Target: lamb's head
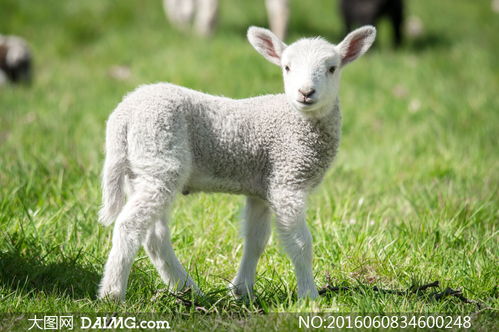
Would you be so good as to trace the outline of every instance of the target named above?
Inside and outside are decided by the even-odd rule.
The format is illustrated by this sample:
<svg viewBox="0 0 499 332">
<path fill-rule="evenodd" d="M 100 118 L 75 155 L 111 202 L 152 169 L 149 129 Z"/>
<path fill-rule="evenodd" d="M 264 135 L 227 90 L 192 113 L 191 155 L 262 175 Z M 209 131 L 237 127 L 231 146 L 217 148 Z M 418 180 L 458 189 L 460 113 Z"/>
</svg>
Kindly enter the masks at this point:
<svg viewBox="0 0 499 332">
<path fill-rule="evenodd" d="M 248 31 L 248 38 L 253 47 L 269 61 L 281 67 L 283 74 L 285 90 L 289 104 L 295 109 L 311 116 L 323 114 L 331 110 L 338 96 L 340 72 L 343 67 L 365 53 L 370 47 L 375 39 L 376 29 L 371 26 L 364 26 L 348 34 L 342 42 L 337 45 L 332 44 L 321 38 L 309 38 L 301 39 L 288 46 L 270 31 L 266 29 L 251 26 Z"/>
</svg>

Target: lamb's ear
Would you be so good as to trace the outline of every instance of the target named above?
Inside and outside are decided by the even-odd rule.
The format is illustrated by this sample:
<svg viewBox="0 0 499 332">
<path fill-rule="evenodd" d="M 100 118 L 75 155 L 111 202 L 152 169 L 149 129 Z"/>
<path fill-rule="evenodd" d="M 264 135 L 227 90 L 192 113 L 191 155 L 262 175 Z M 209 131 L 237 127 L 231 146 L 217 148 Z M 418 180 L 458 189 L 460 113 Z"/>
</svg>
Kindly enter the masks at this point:
<svg viewBox="0 0 499 332">
<path fill-rule="evenodd" d="M 269 61 L 279 66 L 281 65 L 281 56 L 284 50 L 287 46 L 274 34 L 270 31 L 266 29 L 252 26 L 248 30 L 247 37 L 252 46 Z"/>
<path fill-rule="evenodd" d="M 370 48 L 374 41 L 376 35 L 376 31 L 375 27 L 371 26 L 364 26 L 357 29 L 348 34 L 344 39 L 338 46 L 341 58 L 341 65 L 343 66 L 353 61 L 366 52 Z"/>
</svg>

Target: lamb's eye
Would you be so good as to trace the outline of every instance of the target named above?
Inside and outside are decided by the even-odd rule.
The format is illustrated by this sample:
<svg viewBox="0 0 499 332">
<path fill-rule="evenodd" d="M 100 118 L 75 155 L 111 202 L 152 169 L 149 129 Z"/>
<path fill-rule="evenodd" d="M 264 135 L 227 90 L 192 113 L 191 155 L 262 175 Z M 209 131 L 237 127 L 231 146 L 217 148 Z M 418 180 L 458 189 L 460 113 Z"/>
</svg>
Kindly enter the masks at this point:
<svg viewBox="0 0 499 332">
<path fill-rule="evenodd" d="M 290 71 L 290 67 L 286 65 L 285 67 L 285 71 L 288 72 Z"/>
<path fill-rule="evenodd" d="M 334 73 L 336 69 L 336 66 L 332 66 L 329 68 L 329 72 L 331 73 Z"/>
</svg>

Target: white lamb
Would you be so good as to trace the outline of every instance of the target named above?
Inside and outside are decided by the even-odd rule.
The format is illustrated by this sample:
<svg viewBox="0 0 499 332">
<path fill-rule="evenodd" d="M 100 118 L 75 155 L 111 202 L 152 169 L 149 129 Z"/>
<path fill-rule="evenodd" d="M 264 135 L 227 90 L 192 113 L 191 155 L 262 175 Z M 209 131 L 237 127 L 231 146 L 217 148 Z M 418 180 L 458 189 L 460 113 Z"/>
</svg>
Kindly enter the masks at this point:
<svg viewBox="0 0 499 332">
<path fill-rule="evenodd" d="M 106 158 L 103 173 L 103 205 L 99 218 L 106 226 L 116 220 L 113 236 L 113 242 L 100 287 L 99 296 L 124 300 L 127 281 L 133 260 L 139 247 L 143 245 L 165 283 L 176 289 L 190 288 L 200 294 L 200 290 L 179 262 L 172 248 L 168 226 L 168 212 L 178 192 L 185 194 L 198 191 L 243 194 L 247 196 L 246 214 L 243 232 L 245 239 L 243 258 L 237 275 L 230 286 L 235 296 L 252 296 L 257 262 L 269 238 L 271 213 L 275 212 L 277 233 L 294 266 L 300 298 L 318 296 L 312 273 L 312 239 L 305 220 L 307 195 L 318 185 L 335 156 L 339 144 L 341 118 L 338 99 L 340 72 L 343 67 L 367 51 L 375 39 L 376 31 L 374 27 L 366 26 L 352 32 L 338 45 L 334 45 L 321 38 L 302 39 L 288 46 L 268 30 L 255 27 L 248 28 L 248 39 L 255 49 L 271 62 L 282 68 L 286 94 L 269 95 L 239 100 L 209 95 L 182 87 L 164 83 L 143 86 L 125 97 L 108 119 L 106 145 Z M 125 181 L 128 189 L 128 201 L 125 200 Z"/>
</svg>

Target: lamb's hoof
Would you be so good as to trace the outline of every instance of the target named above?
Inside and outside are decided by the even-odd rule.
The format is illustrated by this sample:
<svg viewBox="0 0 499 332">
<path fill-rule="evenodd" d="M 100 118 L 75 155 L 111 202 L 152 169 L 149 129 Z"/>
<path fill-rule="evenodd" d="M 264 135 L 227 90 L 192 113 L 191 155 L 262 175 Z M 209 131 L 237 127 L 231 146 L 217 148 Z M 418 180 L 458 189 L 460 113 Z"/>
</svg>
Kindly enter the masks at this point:
<svg viewBox="0 0 499 332">
<path fill-rule="evenodd" d="M 186 292 L 190 292 L 194 294 L 195 296 L 199 297 L 203 297 L 206 295 L 197 287 L 191 287 L 187 289 Z M 184 293 L 184 291 L 181 292 Z"/>
<path fill-rule="evenodd" d="M 245 287 L 245 285 L 240 283 L 236 283 L 236 281 L 231 282 L 228 287 L 231 295 L 234 299 L 239 300 L 249 299 L 253 299 L 254 297 L 253 289 L 248 287 Z"/>
<path fill-rule="evenodd" d="M 123 302 L 124 302 L 125 298 L 125 295 L 119 292 L 107 291 L 100 291 L 97 298 L 101 301 L 118 302 L 116 303 Z"/>
<path fill-rule="evenodd" d="M 313 300 L 317 299 L 319 296 L 318 290 L 314 287 L 309 289 L 301 290 L 298 291 L 298 298 L 301 300 L 307 300 L 305 299 Z"/>
</svg>

